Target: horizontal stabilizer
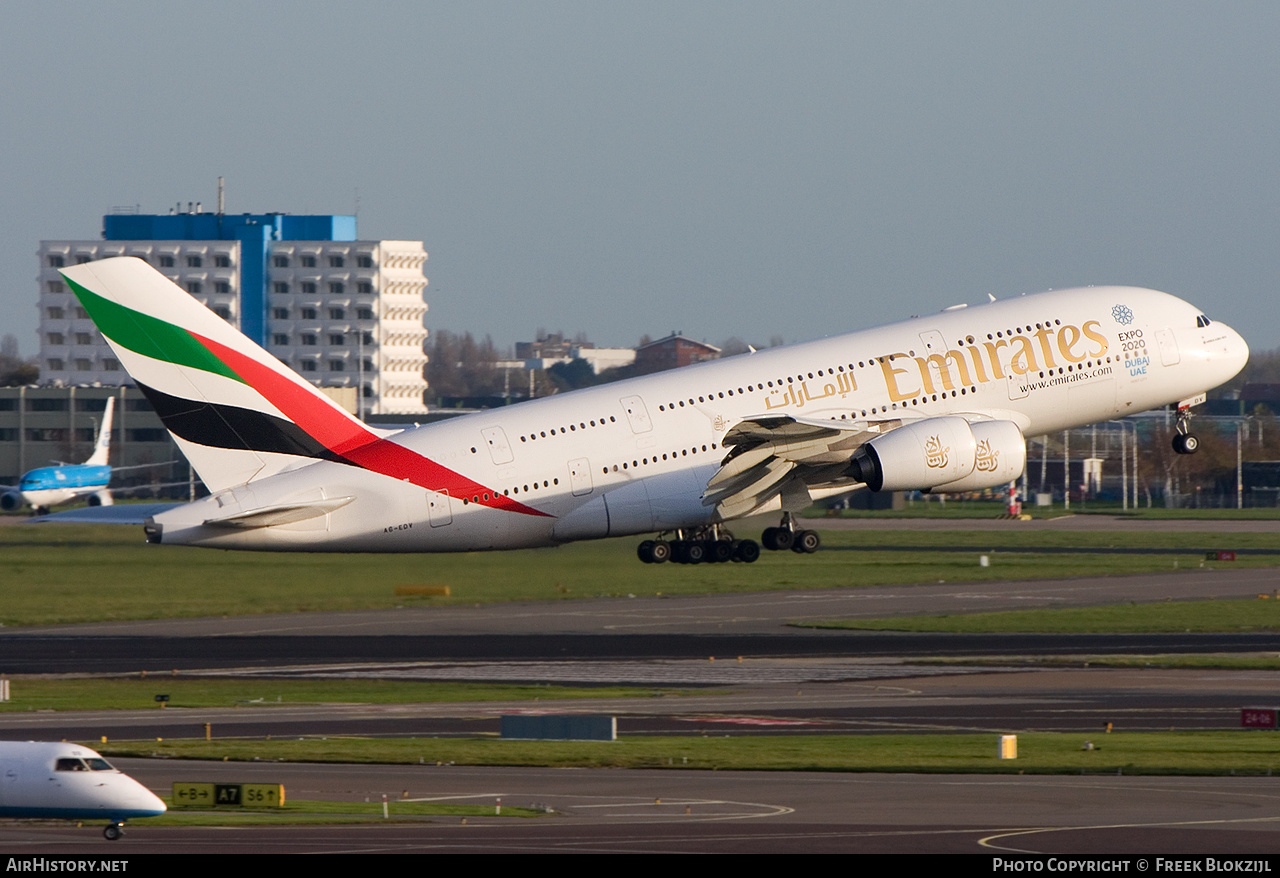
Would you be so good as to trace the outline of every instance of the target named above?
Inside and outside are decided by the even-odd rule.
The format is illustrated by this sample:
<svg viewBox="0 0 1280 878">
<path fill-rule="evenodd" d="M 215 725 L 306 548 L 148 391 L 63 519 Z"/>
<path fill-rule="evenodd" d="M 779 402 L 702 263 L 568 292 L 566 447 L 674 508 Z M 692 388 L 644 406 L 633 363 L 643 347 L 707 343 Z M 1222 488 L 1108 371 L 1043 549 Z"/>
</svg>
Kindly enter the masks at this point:
<svg viewBox="0 0 1280 878">
<path fill-rule="evenodd" d="M 221 518 L 205 519 L 204 524 L 211 526 L 242 529 L 249 529 L 296 523 L 330 513 L 352 502 L 355 498 L 350 496 L 328 499 L 271 505 L 240 512 Z"/>
</svg>

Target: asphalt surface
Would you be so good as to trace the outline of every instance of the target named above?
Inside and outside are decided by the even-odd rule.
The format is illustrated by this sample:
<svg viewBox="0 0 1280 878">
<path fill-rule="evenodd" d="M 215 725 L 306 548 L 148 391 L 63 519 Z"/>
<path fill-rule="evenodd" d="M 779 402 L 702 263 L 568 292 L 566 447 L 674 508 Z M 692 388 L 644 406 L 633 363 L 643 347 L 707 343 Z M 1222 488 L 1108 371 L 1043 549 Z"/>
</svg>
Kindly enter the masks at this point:
<svg viewBox="0 0 1280 878">
<path fill-rule="evenodd" d="M 7 855 L 55 853 L 144 857 L 149 854 L 252 853 L 787 853 L 935 853 L 1013 856 L 1026 853 L 1049 854 L 1269 855 L 1275 852 L 1280 808 L 1280 787 L 1270 778 L 1181 778 L 885 775 L 806 772 L 603 771 L 435 766 L 274 765 L 120 760 L 121 767 L 153 788 L 167 788 L 175 781 L 284 783 L 289 798 L 368 802 L 377 807 L 385 793 L 392 814 L 403 799 L 551 810 L 536 818 L 450 817 L 389 825 L 186 828 L 131 825 L 123 842 L 103 842 L 99 827 L 60 824 L 0 826 L 0 845 Z"/>
</svg>

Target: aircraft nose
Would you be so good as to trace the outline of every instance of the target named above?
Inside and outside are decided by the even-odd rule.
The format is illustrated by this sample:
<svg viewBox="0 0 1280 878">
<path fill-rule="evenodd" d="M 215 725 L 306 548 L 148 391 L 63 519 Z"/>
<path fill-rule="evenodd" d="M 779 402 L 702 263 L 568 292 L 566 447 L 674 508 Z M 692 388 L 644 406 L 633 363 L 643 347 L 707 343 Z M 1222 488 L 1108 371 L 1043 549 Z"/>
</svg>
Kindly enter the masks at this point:
<svg viewBox="0 0 1280 878">
<path fill-rule="evenodd" d="M 1228 379 L 1238 374 L 1248 362 L 1250 352 L 1247 344 L 1241 335 L 1233 329 L 1223 324 L 1214 324 L 1218 327 L 1227 335 L 1223 340 L 1222 352 L 1219 358 L 1225 368 L 1229 370 Z"/>
</svg>

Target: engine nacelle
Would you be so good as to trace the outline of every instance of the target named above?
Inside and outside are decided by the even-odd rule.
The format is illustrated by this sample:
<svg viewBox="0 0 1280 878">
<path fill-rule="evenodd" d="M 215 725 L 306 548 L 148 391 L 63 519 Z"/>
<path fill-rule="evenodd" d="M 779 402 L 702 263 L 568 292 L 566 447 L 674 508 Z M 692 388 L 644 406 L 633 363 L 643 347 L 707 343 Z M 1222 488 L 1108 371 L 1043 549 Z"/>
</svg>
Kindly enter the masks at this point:
<svg viewBox="0 0 1280 878">
<path fill-rule="evenodd" d="M 1019 427 L 1011 421 L 985 421 L 972 424 L 971 431 L 976 441 L 975 466 L 971 474 L 955 482 L 939 485 L 931 489 L 932 493 L 973 491 L 1005 485 L 1021 476 L 1026 466 L 1026 441 Z"/>
<path fill-rule="evenodd" d="M 971 425 L 961 416 L 932 418 L 908 424 L 864 444 L 854 455 L 849 470 L 851 476 L 865 483 L 872 491 L 891 490 L 964 491 L 993 487 L 1009 482 L 1020 475 L 1025 465 L 1025 442 L 1018 426 L 1010 421 L 989 421 Z"/>
<path fill-rule="evenodd" d="M 7 512 L 12 512 L 20 510 L 23 507 L 24 503 L 21 493 L 11 491 L 0 494 L 0 510 Z"/>
</svg>

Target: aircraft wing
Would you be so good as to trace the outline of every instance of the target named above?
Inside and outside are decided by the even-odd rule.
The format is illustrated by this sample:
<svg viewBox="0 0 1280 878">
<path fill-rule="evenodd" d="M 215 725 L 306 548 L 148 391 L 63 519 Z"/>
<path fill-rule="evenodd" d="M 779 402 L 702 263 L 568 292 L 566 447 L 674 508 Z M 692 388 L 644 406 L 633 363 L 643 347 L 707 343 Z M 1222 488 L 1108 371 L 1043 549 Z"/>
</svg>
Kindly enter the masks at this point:
<svg viewBox="0 0 1280 878">
<path fill-rule="evenodd" d="M 723 518 L 733 518 L 746 515 L 781 495 L 784 506 L 806 505 L 813 489 L 856 489 L 862 484 L 848 475 L 848 465 L 855 451 L 866 441 L 900 426 L 904 422 L 899 418 L 857 421 L 812 419 L 771 415 L 749 418 L 731 427 L 721 444 L 730 449 L 719 470 L 709 481 L 701 502 L 706 506 L 716 506 Z"/>
<path fill-rule="evenodd" d="M 153 503 L 151 504 L 128 504 L 105 506 L 92 506 L 33 518 L 28 521 L 35 523 L 99 524 L 121 524 L 144 525 L 149 518 L 185 503 Z"/>
</svg>

